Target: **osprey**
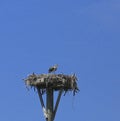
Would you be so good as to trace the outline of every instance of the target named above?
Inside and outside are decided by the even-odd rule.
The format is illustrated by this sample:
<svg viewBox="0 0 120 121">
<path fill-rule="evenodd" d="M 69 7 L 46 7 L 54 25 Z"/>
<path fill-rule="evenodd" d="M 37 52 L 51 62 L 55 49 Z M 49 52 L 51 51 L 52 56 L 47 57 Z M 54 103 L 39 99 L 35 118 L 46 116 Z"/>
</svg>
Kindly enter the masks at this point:
<svg viewBox="0 0 120 121">
<path fill-rule="evenodd" d="M 55 65 L 49 68 L 48 73 L 55 72 L 57 69 L 58 65 L 56 63 Z"/>
</svg>

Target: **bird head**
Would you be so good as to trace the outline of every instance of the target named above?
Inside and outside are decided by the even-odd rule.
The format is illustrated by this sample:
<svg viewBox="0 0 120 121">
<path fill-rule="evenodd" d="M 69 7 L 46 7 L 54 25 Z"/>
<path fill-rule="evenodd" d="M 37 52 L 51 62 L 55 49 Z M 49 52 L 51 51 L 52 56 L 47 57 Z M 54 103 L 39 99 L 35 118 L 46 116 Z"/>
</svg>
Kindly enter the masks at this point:
<svg viewBox="0 0 120 121">
<path fill-rule="evenodd" d="M 53 65 L 57 68 L 58 66 L 58 64 Z"/>
</svg>

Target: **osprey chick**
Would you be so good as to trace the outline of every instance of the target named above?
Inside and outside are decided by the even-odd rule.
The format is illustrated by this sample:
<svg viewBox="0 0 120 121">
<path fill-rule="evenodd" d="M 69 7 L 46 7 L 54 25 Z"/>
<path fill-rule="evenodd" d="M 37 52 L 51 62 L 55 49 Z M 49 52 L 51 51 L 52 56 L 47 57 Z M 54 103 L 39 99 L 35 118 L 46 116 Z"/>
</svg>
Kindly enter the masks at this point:
<svg viewBox="0 0 120 121">
<path fill-rule="evenodd" d="M 55 65 L 49 68 L 48 73 L 55 72 L 57 69 L 58 65 L 56 63 Z"/>
</svg>

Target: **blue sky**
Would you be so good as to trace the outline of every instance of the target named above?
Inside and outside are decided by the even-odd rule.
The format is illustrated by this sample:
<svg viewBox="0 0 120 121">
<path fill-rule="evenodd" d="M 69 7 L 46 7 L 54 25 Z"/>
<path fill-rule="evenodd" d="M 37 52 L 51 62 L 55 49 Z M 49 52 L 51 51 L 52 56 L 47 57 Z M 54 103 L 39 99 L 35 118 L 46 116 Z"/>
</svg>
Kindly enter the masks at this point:
<svg viewBox="0 0 120 121">
<path fill-rule="evenodd" d="M 55 120 L 58 121 L 62 120 L 67 121 L 105 121 L 120 121 L 119 112 L 120 114 L 120 46 L 120 0 L 75 0 L 77 1 L 69 0 L 62 0 L 58 1 L 54 0 L 50 1 L 36 0 L 22 0 L 18 1 L 14 0 L 10 1 L 6 0 L 0 2 L 0 73 L 1 77 L 0 92 L 0 121 L 44 121 L 44 118 L 37 93 L 32 90 L 28 91 L 27 90 L 22 79 L 32 72 L 38 73 L 47 73 L 48 67 L 56 63 L 60 65 L 59 66 L 57 73 L 62 73 L 69 74 L 76 73 L 79 80 L 78 84 L 81 91 L 74 98 L 70 92 L 65 96 L 62 97 Z"/>
</svg>

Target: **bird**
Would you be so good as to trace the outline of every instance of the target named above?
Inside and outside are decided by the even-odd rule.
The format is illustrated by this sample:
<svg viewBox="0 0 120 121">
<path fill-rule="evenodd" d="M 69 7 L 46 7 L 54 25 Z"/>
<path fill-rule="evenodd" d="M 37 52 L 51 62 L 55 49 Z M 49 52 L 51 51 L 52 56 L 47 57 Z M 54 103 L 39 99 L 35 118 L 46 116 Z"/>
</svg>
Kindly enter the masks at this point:
<svg viewBox="0 0 120 121">
<path fill-rule="evenodd" d="M 48 71 L 48 73 L 51 73 L 56 71 L 58 66 L 58 64 L 54 64 L 56 65 L 50 67 Z"/>
</svg>

